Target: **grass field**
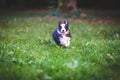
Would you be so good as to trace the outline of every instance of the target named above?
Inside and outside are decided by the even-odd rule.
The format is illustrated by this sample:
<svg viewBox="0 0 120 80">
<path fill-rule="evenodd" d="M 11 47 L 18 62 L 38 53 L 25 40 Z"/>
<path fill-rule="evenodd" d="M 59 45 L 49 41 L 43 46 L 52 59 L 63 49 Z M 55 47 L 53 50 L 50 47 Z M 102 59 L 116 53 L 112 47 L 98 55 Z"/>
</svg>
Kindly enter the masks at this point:
<svg viewBox="0 0 120 80">
<path fill-rule="evenodd" d="M 70 27 L 72 35 L 72 38 L 70 47 L 66 48 L 57 46 L 56 45 L 52 39 L 52 33 L 57 26 L 57 24 L 59 20 L 55 18 L 56 19 L 43 18 L 36 16 L 38 17 L 21 17 L 23 18 L 18 17 L 2 19 L 0 21 L 0 80 L 120 80 L 120 25 L 110 25 L 86 23 L 82 22 L 74 21 L 70 21 Z"/>
</svg>

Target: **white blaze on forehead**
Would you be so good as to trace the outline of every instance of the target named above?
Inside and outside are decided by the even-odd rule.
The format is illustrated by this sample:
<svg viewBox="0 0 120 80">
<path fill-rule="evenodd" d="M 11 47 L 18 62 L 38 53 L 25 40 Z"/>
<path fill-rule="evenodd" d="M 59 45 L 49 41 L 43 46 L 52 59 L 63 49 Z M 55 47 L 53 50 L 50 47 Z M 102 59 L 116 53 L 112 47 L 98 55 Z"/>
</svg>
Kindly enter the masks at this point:
<svg viewBox="0 0 120 80">
<path fill-rule="evenodd" d="M 60 24 L 60 25 L 62 28 L 65 27 L 65 24 Z"/>
</svg>

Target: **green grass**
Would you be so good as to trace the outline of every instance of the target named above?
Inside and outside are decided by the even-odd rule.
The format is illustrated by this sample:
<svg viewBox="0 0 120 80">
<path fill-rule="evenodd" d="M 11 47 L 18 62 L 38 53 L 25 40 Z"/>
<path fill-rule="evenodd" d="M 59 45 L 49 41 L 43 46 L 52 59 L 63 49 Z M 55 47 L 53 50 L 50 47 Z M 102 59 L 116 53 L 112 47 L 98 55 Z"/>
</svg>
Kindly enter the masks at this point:
<svg viewBox="0 0 120 80">
<path fill-rule="evenodd" d="M 70 23 L 70 27 L 72 35 L 72 38 L 70 47 L 66 48 L 57 46 L 56 45 L 52 39 L 52 33 L 57 26 L 58 20 L 59 19 L 52 19 L 36 17 L 27 17 L 23 18 L 17 17 L 15 18 L 5 19 L 1 19 L 0 22 L 0 80 L 49 80 L 47 79 L 54 80 L 119 80 L 120 78 L 120 25 L 109 25 L 95 24 L 80 22 L 75 22 L 71 21 Z"/>
</svg>

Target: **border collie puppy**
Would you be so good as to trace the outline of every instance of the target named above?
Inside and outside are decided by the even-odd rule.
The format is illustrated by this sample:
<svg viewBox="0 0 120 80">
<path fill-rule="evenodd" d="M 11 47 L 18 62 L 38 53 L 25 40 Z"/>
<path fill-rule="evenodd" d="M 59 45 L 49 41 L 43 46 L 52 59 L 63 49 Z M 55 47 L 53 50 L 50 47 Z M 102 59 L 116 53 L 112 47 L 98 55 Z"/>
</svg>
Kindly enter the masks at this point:
<svg viewBox="0 0 120 80">
<path fill-rule="evenodd" d="M 57 45 L 62 46 L 68 47 L 70 44 L 71 35 L 70 32 L 69 27 L 68 20 L 63 21 L 65 22 L 59 22 L 58 27 L 53 33 L 52 35 L 53 39 Z"/>
</svg>

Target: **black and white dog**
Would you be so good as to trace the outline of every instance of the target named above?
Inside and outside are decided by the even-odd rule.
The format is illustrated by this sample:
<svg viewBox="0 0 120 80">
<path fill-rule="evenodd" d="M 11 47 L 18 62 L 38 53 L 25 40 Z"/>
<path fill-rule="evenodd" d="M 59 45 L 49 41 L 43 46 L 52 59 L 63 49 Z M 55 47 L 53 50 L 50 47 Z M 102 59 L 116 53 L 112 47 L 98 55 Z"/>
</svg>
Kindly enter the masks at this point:
<svg viewBox="0 0 120 80">
<path fill-rule="evenodd" d="M 70 33 L 68 20 L 63 21 L 65 22 L 59 22 L 58 27 L 53 33 L 52 36 L 54 40 L 57 45 L 62 46 L 68 47 L 70 44 L 71 34 Z"/>
</svg>

